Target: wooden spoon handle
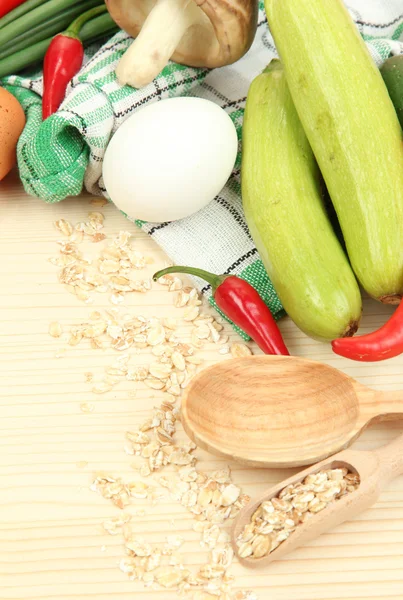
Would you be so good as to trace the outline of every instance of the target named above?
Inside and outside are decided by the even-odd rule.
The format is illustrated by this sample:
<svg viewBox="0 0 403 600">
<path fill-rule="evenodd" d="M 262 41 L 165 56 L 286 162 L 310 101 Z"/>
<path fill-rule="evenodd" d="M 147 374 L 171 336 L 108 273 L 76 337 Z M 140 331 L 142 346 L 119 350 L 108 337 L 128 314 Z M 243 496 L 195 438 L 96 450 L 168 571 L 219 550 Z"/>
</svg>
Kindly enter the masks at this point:
<svg viewBox="0 0 403 600">
<path fill-rule="evenodd" d="M 380 465 L 379 474 L 381 485 L 384 485 L 396 477 L 403 473 L 403 434 L 402 434 L 388 444 L 374 451 L 374 453 L 377 457 Z"/>
<path fill-rule="evenodd" d="M 371 421 L 391 421 L 403 419 L 403 391 L 399 390 L 400 391 L 381 392 L 377 392 L 372 396 L 371 400 L 367 399 L 368 403 L 366 407 L 373 414 Z"/>
</svg>

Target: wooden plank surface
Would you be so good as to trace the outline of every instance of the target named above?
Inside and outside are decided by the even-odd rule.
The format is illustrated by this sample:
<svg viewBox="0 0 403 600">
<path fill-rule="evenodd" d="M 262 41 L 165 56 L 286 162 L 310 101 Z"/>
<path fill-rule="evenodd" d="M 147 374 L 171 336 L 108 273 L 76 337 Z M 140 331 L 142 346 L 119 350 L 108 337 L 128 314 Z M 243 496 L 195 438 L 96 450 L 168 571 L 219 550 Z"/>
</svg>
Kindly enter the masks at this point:
<svg viewBox="0 0 403 600">
<path fill-rule="evenodd" d="M 131 466 L 133 457 L 124 453 L 125 433 L 143 421 L 159 401 L 161 393 L 131 382 L 120 383 L 110 393 L 94 397 L 83 373 L 90 371 L 98 378 L 111 354 L 94 351 L 86 343 L 68 350 L 59 358 L 55 357 L 67 344 L 48 335 L 49 322 L 58 321 L 66 328 L 87 318 L 91 310 L 110 307 L 107 295 L 100 295 L 89 307 L 67 292 L 57 280 L 57 269 L 48 258 L 58 254 L 58 235 L 52 223 L 62 217 L 74 223 L 84 219 L 90 209 L 89 197 L 71 199 L 53 206 L 26 196 L 13 175 L 0 184 L 0 446 L 0 599 L 5 600 L 150 600 L 178 598 L 175 591 L 147 588 L 141 582 L 131 581 L 117 566 L 124 555 L 121 535 L 109 536 L 101 524 L 120 510 L 89 489 L 95 473 L 101 471 L 133 479 L 137 477 Z M 234 589 L 254 591 L 259 600 L 359 600 L 403 598 L 403 476 L 384 490 L 378 503 L 359 517 L 273 565 L 268 571 L 249 571 L 234 563 L 231 572 L 235 576 Z M 194 571 L 205 562 L 207 551 L 200 546 L 200 535 L 192 530 L 193 518 L 179 503 L 167 498 L 153 506 L 138 499 L 134 508 L 146 510 L 143 517 L 132 517 L 137 531 L 152 543 L 163 544 L 166 536 L 178 532 L 186 540 L 181 550 L 185 564 Z M 314 341 L 301 334 L 287 318 L 280 325 L 291 352 L 336 366 L 363 383 L 381 390 L 403 389 L 403 357 L 372 365 L 348 362 L 331 354 L 329 346 Z M 147 268 L 148 275 L 168 261 L 161 250 L 112 206 L 103 207 L 108 238 L 123 228 L 132 232 L 137 248 L 154 261 Z M 178 316 L 170 293 L 156 284 L 148 294 L 136 294 L 126 302 L 132 313 L 161 317 Z M 290 471 L 254 470 L 232 463 L 233 481 L 251 496 L 287 476 Z M 403 422 L 372 426 L 353 447 L 371 449 L 387 442 L 400 432 Z M 362 333 L 380 325 L 393 310 L 366 299 Z M 198 467 L 206 472 L 225 465 L 227 461 L 197 450 Z M 206 365 L 224 359 L 211 344 L 201 352 Z M 79 408 L 82 403 L 94 403 L 94 412 L 86 414 Z M 238 337 L 225 325 L 232 341 Z M 147 360 L 146 350 L 140 360 Z"/>
</svg>

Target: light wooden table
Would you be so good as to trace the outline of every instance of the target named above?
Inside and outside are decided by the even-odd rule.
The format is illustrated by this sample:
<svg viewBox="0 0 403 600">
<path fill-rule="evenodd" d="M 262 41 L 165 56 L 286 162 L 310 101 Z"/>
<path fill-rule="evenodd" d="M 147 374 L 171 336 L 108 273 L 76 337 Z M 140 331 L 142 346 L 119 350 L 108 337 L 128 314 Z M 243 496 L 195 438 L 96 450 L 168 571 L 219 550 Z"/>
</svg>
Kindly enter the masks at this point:
<svg viewBox="0 0 403 600">
<path fill-rule="evenodd" d="M 101 525 L 106 518 L 116 516 L 119 509 L 89 489 L 95 472 L 100 471 L 136 478 L 123 448 L 126 429 L 134 429 L 158 401 L 158 392 L 139 390 L 134 399 L 128 383 L 117 386 L 111 393 L 94 397 L 84 377 L 85 371 L 101 372 L 105 359 L 84 344 L 68 350 L 62 358 L 54 357 L 62 343 L 48 336 L 48 322 L 56 320 L 67 326 L 87 318 L 91 308 L 76 300 L 57 280 L 57 270 L 47 259 L 58 253 L 53 220 L 63 217 L 77 223 L 92 209 L 86 196 L 50 206 L 24 195 L 14 175 L 0 184 L 0 447 L 0 598 L 26 600 L 150 600 L 178 598 L 175 592 L 146 590 L 141 583 L 129 581 L 117 566 L 123 555 L 122 538 L 107 535 Z M 232 569 L 238 589 L 253 589 L 260 600 L 318 600 L 403 598 L 403 477 L 398 478 L 384 491 L 377 505 L 357 518 L 272 566 L 268 571 L 251 572 L 235 564 Z M 403 356 L 380 364 L 367 365 L 349 362 L 332 355 L 329 346 L 308 339 L 286 318 L 280 325 L 292 353 L 328 362 L 376 389 L 403 389 Z M 182 549 L 187 565 L 202 565 L 207 552 L 199 546 L 199 534 L 193 532 L 191 515 L 174 500 L 153 506 L 145 505 L 146 517 L 137 519 L 138 529 L 149 541 L 162 543 L 166 535 L 178 530 L 186 541 Z M 103 208 L 108 236 L 124 228 L 132 231 L 139 249 L 155 260 L 148 273 L 167 262 L 155 243 L 124 219 L 113 206 Z M 127 303 L 135 311 L 146 316 L 176 316 L 171 295 L 157 287 L 145 295 L 136 295 Z M 234 481 L 251 496 L 289 474 L 285 471 L 253 470 L 231 463 Z M 353 447 L 365 449 L 380 446 L 402 431 L 402 423 L 372 426 Z M 367 300 L 362 332 L 379 326 L 393 310 Z M 199 467 L 206 471 L 224 465 L 226 461 L 198 450 Z M 95 411 L 88 415 L 80 411 L 81 402 L 95 402 Z M 206 365 L 221 358 L 216 350 L 205 351 Z M 110 306 L 106 295 L 98 297 L 95 308 Z M 227 327 L 232 339 L 237 338 Z"/>
</svg>

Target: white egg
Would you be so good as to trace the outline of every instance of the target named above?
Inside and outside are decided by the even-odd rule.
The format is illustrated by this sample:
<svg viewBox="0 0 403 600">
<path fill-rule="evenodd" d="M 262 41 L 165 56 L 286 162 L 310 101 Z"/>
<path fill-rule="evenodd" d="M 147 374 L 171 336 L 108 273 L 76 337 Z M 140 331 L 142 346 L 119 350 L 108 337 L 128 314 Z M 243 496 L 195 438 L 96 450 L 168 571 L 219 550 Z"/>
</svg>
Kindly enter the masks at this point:
<svg viewBox="0 0 403 600">
<path fill-rule="evenodd" d="M 160 101 L 139 110 L 122 124 L 112 138 L 106 150 L 103 163 L 103 178 L 108 195 L 115 205 L 130 217 L 150 222 L 162 222 L 180 219 L 193 214 L 208 204 L 223 188 L 231 173 L 236 158 L 238 141 L 235 127 L 226 112 L 213 102 L 203 99 L 191 97 L 180 97 Z"/>
</svg>

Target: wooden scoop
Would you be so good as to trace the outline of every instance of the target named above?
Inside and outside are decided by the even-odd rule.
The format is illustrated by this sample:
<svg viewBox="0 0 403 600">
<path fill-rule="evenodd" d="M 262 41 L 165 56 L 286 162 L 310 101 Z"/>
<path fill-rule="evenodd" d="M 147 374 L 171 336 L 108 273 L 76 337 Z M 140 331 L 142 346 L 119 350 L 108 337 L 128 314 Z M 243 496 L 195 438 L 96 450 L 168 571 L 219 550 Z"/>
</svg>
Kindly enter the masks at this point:
<svg viewBox="0 0 403 600">
<path fill-rule="evenodd" d="M 336 369 L 321 363 L 291 356 L 251 356 L 222 362 L 205 369 L 192 380 L 184 395 L 182 403 L 182 422 L 187 433 L 197 445 L 215 454 L 223 455 L 252 466 L 276 468 L 291 467 L 310 464 L 321 460 L 350 445 L 371 422 L 383 420 L 395 420 L 403 418 L 403 391 L 381 392 L 369 389 Z"/>
<path fill-rule="evenodd" d="M 375 503 L 383 487 L 392 479 L 403 473 L 403 434 L 389 444 L 375 451 L 362 451 L 346 450 L 293 476 L 273 487 L 248 504 L 239 514 L 231 532 L 232 542 L 236 554 L 243 565 L 254 568 L 267 566 L 271 562 L 300 547 L 345 521 L 350 520 Z M 261 558 L 243 558 L 239 556 L 236 540 L 246 524 L 250 522 L 252 515 L 261 503 L 278 495 L 280 491 L 290 484 L 294 484 L 302 480 L 308 475 L 323 470 L 331 469 L 344 467 L 360 476 L 360 485 L 356 490 L 331 503 L 319 513 L 314 514 L 295 529 L 286 540 L 279 545 L 273 552 Z"/>
</svg>

